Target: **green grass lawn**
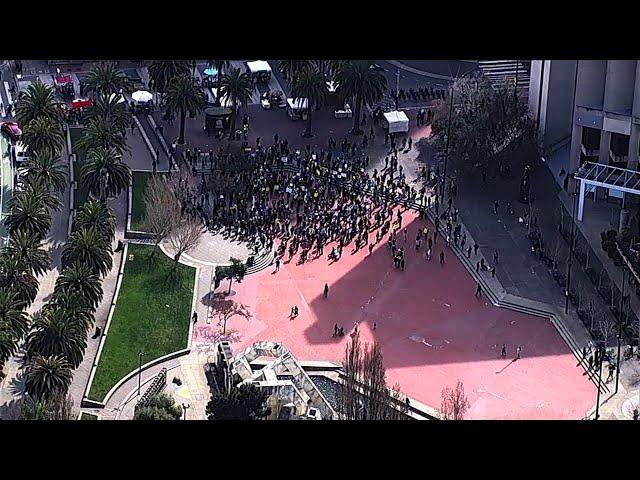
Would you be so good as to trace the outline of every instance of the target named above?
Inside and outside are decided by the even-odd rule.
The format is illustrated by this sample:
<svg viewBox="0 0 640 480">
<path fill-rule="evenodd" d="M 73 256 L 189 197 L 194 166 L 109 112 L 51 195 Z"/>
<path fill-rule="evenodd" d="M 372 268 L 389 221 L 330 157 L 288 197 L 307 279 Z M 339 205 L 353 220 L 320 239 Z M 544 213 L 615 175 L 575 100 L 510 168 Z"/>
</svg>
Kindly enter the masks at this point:
<svg viewBox="0 0 640 480">
<path fill-rule="evenodd" d="M 133 171 L 132 174 L 133 189 L 132 194 L 132 210 L 131 229 L 135 231 L 142 231 L 145 212 L 145 208 L 144 195 L 148 179 L 154 174 L 150 172 Z"/>
<path fill-rule="evenodd" d="M 174 265 L 173 261 L 158 249 L 155 254 L 155 260 L 152 266 L 148 259 L 153 247 L 148 245 L 129 244 L 122 283 L 114 313 L 90 390 L 89 398 L 101 402 L 110 389 L 127 374 L 135 370 L 139 364 L 138 353 L 141 349 L 145 353 L 143 364 L 160 357 L 187 347 L 193 291 L 195 280 L 195 268 L 179 264 L 170 278 L 169 274 Z"/>
<path fill-rule="evenodd" d="M 86 155 L 77 149 L 76 145 L 82 134 L 83 128 L 81 127 L 70 127 L 70 134 L 73 152 L 76 154 L 76 161 L 74 165 L 74 179 L 77 183 L 78 187 L 75 192 L 74 199 L 74 209 L 76 209 L 87 201 L 89 196 L 88 189 L 82 184 L 80 171 L 83 164 L 84 164 Z"/>
<path fill-rule="evenodd" d="M 82 412 L 79 420 L 98 420 L 98 418 L 96 415 L 84 412 Z"/>
</svg>

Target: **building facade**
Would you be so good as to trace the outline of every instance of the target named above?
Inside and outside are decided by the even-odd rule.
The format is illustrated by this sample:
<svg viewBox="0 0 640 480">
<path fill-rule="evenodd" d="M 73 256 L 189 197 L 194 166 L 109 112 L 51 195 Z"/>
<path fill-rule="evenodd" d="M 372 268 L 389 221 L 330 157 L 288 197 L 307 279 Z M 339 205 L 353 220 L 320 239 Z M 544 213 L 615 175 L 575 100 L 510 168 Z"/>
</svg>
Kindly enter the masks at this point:
<svg viewBox="0 0 640 480">
<path fill-rule="evenodd" d="M 588 161 L 637 171 L 640 148 L 640 62 L 635 60 L 538 60 L 532 62 L 529 102 L 530 109 L 537 122 L 543 149 L 547 151 L 564 142 L 571 141 L 569 171 L 573 173 L 584 163 Z"/>
</svg>

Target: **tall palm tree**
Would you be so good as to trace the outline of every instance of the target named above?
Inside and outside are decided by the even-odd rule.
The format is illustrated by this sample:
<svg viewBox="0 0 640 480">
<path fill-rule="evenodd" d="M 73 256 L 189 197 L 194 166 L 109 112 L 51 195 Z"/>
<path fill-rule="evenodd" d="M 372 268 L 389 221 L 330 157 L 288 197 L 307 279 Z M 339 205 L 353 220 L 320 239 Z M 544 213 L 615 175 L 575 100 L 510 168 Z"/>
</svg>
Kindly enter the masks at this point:
<svg viewBox="0 0 640 480">
<path fill-rule="evenodd" d="M 38 80 L 29 85 L 17 102 L 15 111 L 17 120 L 22 127 L 26 127 L 31 121 L 37 118 L 48 118 L 57 122 L 61 122 L 62 114 L 61 103 L 55 100 L 55 91 L 50 87 Z"/>
<path fill-rule="evenodd" d="M 78 367 L 82 361 L 87 344 L 87 332 L 82 324 L 67 312 L 63 310 L 51 310 L 46 312 L 39 312 L 32 316 L 31 330 L 26 338 L 26 351 L 28 360 L 38 355 L 45 357 L 58 356 L 65 358 L 74 369 Z"/>
<path fill-rule="evenodd" d="M 47 400 L 57 395 L 63 395 L 67 392 L 72 380 L 72 373 L 70 365 L 64 357 L 60 356 L 54 356 L 46 357 L 39 355 L 35 355 L 27 364 L 26 368 L 25 383 L 25 390 L 31 396 L 43 400 Z"/>
<path fill-rule="evenodd" d="M 16 257 L 25 264 L 33 275 L 41 275 L 50 269 L 50 260 L 47 251 L 43 249 L 41 243 L 31 235 L 23 231 L 16 231 L 9 237 L 9 241 L 6 247 L 2 250 L 2 254 Z"/>
<path fill-rule="evenodd" d="M 55 288 L 55 292 L 64 291 L 73 291 L 78 293 L 82 299 L 86 300 L 93 310 L 96 308 L 103 298 L 103 291 L 101 281 L 98 275 L 90 267 L 79 262 L 66 266 L 60 275 L 56 280 Z"/>
<path fill-rule="evenodd" d="M 185 124 L 187 112 L 192 118 L 203 110 L 205 104 L 206 98 L 204 91 L 194 80 L 190 75 L 181 75 L 173 79 L 171 84 L 167 86 L 164 99 L 164 105 L 168 115 L 171 116 L 178 112 L 180 116 L 180 131 L 178 143 L 185 144 Z"/>
<path fill-rule="evenodd" d="M 59 158 L 50 151 L 46 150 L 44 151 L 39 151 L 32 155 L 25 164 L 26 172 L 26 178 L 28 183 L 42 182 L 48 190 L 52 190 L 59 193 L 65 192 L 66 184 L 66 169 L 59 160 Z"/>
<path fill-rule="evenodd" d="M 124 136 L 117 126 L 116 120 L 110 117 L 96 117 L 87 123 L 83 131 L 82 135 L 78 141 L 78 149 L 85 152 L 98 148 L 114 148 L 121 154 L 128 149 L 128 145 Z"/>
<path fill-rule="evenodd" d="M 360 135 L 363 133 L 360 127 L 361 112 L 364 105 L 371 106 L 382 99 L 387 87 L 386 77 L 381 73 L 380 69 L 376 67 L 374 61 L 364 60 L 353 60 L 345 63 L 336 75 L 337 91 L 340 97 L 344 100 L 351 98 L 355 99 L 354 120 L 354 124 L 351 133 L 355 135 Z"/>
<path fill-rule="evenodd" d="M 90 228 L 73 231 L 63 249 L 62 256 L 62 262 L 63 268 L 76 262 L 86 265 L 92 270 L 97 273 L 104 276 L 112 269 L 112 259 L 111 255 L 112 251 L 110 242 L 106 239 L 94 228 Z"/>
<path fill-rule="evenodd" d="M 131 84 L 129 80 L 117 67 L 113 62 L 102 62 L 91 71 L 87 76 L 85 83 L 87 91 L 95 94 L 108 96 L 119 93 L 121 89 L 126 91 L 130 90 Z"/>
<path fill-rule="evenodd" d="M 84 229 L 93 227 L 105 238 L 111 242 L 114 238 L 115 234 L 116 219 L 113 210 L 103 203 L 91 200 L 82 205 L 78 210 L 75 218 L 73 224 L 74 229 Z"/>
<path fill-rule="evenodd" d="M 18 343 L 14 335 L 4 328 L 0 322 L 0 382 L 4 379 L 6 375 L 3 371 L 4 365 L 8 359 L 12 357 L 16 352 Z"/>
<path fill-rule="evenodd" d="M 51 218 L 47 207 L 40 198 L 20 193 L 13 196 L 8 203 L 10 209 L 9 213 L 5 218 L 5 224 L 11 235 L 17 231 L 23 231 L 41 241 L 49 231 L 51 226 Z"/>
<path fill-rule="evenodd" d="M 239 106 L 242 105 L 246 107 L 251 97 L 253 89 L 253 84 L 250 76 L 247 72 L 241 73 L 240 69 L 236 68 L 223 76 L 219 88 L 219 99 L 224 98 L 231 104 L 233 112 L 231 121 L 232 121 L 231 129 L 232 133 L 235 132 L 236 118 Z"/>
<path fill-rule="evenodd" d="M 128 186 L 131 179 L 131 171 L 129 167 L 126 163 L 122 162 L 120 154 L 115 148 L 104 148 L 100 147 L 90 151 L 85 162 L 81 168 L 81 177 L 82 181 L 87 187 L 90 193 L 103 202 L 110 197 L 117 197 Z"/>
<path fill-rule="evenodd" d="M 85 115 L 86 123 L 97 118 L 108 118 L 113 121 L 112 125 L 119 130 L 122 135 L 125 135 L 126 129 L 131 123 L 132 118 L 130 113 L 126 107 L 126 102 L 119 102 L 118 96 L 100 94 L 96 98 L 92 107 L 88 109 Z"/>
<path fill-rule="evenodd" d="M 30 121 L 23 129 L 21 141 L 26 144 L 31 152 L 41 152 L 48 151 L 58 155 L 65 143 L 65 137 L 60 124 L 57 120 L 52 119 L 48 117 L 39 117 Z"/>
<path fill-rule="evenodd" d="M 58 195 L 51 191 L 43 180 L 39 178 L 33 178 L 32 179 L 28 179 L 19 183 L 20 189 L 18 196 L 28 196 L 36 198 L 48 208 L 52 210 L 59 211 L 63 205 Z"/>
<path fill-rule="evenodd" d="M 214 67 L 216 70 L 216 87 L 219 88 L 221 79 L 223 75 L 227 68 L 231 67 L 231 62 L 228 60 L 212 60 L 208 61 L 208 68 Z M 220 105 L 219 99 L 220 95 L 219 94 L 219 90 L 217 90 L 216 99 L 215 99 L 217 104 Z"/>
<path fill-rule="evenodd" d="M 181 76 L 187 76 L 191 74 L 190 62 L 185 60 L 163 60 L 159 61 L 154 61 L 149 65 L 148 70 L 150 81 L 150 85 L 156 92 L 165 93 L 166 89 L 170 85 L 174 78 Z"/>
<path fill-rule="evenodd" d="M 280 60 L 278 63 L 278 70 L 283 74 L 290 85 L 292 85 L 295 80 L 296 76 L 301 72 L 312 66 L 313 62 L 310 60 Z"/>
<path fill-rule="evenodd" d="M 37 294 L 38 288 L 38 281 L 31 273 L 28 266 L 19 258 L 15 256 L 3 255 L 0 258 L 0 291 L 4 291 L 16 295 L 18 300 L 22 302 L 26 306 L 30 305 L 34 300 Z"/>
<path fill-rule="evenodd" d="M 17 293 L 4 289 L 0 289 L 0 332 L 18 338 L 27 333 L 29 326 L 29 320 L 27 315 L 24 310 L 25 302 L 21 299 Z M 0 360 L 2 357 L 2 353 L 0 353 Z"/>
<path fill-rule="evenodd" d="M 328 95 L 328 90 L 325 78 L 315 67 L 309 67 L 297 74 L 292 86 L 292 97 L 300 99 L 307 98 L 307 127 L 303 137 L 312 137 L 311 120 L 313 110 L 317 107 L 321 106 L 325 101 Z"/>
<path fill-rule="evenodd" d="M 93 308 L 91 300 L 83 297 L 79 292 L 70 290 L 64 290 L 56 289 L 48 302 L 42 308 L 42 313 L 47 313 L 61 310 L 73 318 L 77 322 L 82 325 L 84 330 L 88 331 L 94 323 Z"/>
</svg>

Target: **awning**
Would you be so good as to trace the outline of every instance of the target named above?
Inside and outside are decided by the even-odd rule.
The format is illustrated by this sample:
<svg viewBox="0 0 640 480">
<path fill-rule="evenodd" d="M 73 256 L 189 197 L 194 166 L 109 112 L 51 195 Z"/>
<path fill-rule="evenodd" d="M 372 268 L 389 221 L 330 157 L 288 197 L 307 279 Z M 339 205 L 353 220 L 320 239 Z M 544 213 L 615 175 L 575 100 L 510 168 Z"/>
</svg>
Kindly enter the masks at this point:
<svg viewBox="0 0 640 480">
<path fill-rule="evenodd" d="M 59 86 L 70 84 L 74 83 L 73 82 L 71 75 L 59 75 L 54 77 L 54 81 L 56 85 L 61 85 Z"/>
<path fill-rule="evenodd" d="M 247 66 L 251 72 L 252 73 L 267 72 L 271 72 L 272 70 L 268 62 L 260 60 L 256 60 L 258 61 L 247 62 Z"/>
<path fill-rule="evenodd" d="M 287 98 L 287 106 L 293 110 L 302 110 L 307 109 L 308 105 L 308 101 L 307 98 Z"/>
</svg>

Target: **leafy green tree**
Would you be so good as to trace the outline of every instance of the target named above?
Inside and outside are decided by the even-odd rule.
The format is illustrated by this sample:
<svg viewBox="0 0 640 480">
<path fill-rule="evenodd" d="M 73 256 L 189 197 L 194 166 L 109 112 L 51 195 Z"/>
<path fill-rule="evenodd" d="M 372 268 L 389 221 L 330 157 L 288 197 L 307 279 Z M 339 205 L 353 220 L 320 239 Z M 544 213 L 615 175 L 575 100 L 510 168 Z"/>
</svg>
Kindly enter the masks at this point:
<svg viewBox="0 0 640 480">
<path fill-rule="evenodd" d="M 65 267 L 60 275 L 56 280 L 55 287 L 56 297 L 58 292 L 63 291 L 72 291 L 76 292 L 95 310 L 103 298 L 103 293 L 102 284 L 98 275 L 90 267 L 79 262 L 76 262 Z"/>
<path fill-rule="evenodd" d="M 74 369 L 78 367 L 82 361 L 87 344 L 87 334 L 83 324 L 70 314 L 61 309 L 51 309 L 47 311 L 40 311 L 32 316 L 32 328 L 26 339 L 26 347 L 27 359 L 40 355 L 44 357 L 59 356 L 65 358 Z"/>
<path fill-rule="evenodd" d="M 13 196 L 8 203 L 9 209 L 9 213 L 5 218 L 5 224 L 11 235 L 18 231 L 23 231 L 39 241 L 41 241 L 49 231 L 51 226 L 51 218 L 47 207 L 41 198 L 26 194 L 21 192 Z"/>
<path fill-rule="evenodd" d="M 177 113 L 180 115 L 180 131 L 178 143 L 185 144 L 185 129 L 186 115 L 189 114 L 192 118 L 202 111 L 206 101 L 206 97 L 203 90 L 194 80 L 190 75 L 182 75 L 174 78 L 172 82 L 167 86 L 164 99 L 164 106 L 168 115 L 172 117 Z"/>
<path fill-rule="evenodd" d="M 353 60 L 344 63 L 336 75 L 337 91 L 341 99 L 346 100 L 351 98 L 355 99 L 354 118 L 354 123 L 351 133 L 355 135 L 360 135 L 364 132 L 360 129 L 361 114 L 363 106 L 372 106 L 381 100 L 387 88 L 387 83 L 386 78 L 376 66 L 373 61 L 365 60 Z"/>
<path fill-rule="evenodd" d="M 156 92 L 165 93 L 168 87 L 175 78 L 182 76 L 189 76 L 191 71 L 189 62 L 185 60 L 161 60 L 159 61 L 154 61 L 149 65 L 148 70 L 150 81 L 150 85 Z"/>
<path fill-rule="evenodd" d="M 59 122 L 49 117 L 38 117 L 29 122 L 23 129 L 21 141 L 26 144 L 32 153 L 43 152 L 53 152 L 54 155 L 58 155 L 64 146 L 65 141 L 65 137 Z"/>
<path fill-rule="evenodd" d="M 93 271 L 103 276 L 107 274 L 112 268 L 112 251 L 110 242 L 101 235 L 93 226 L 89 228 L 77 230 L 72 232 L 62 251 L 62 264 L 63 268 L 78 262 L 89 267 Z"/>
<path fill-rule="evenodd" d="M 18 230 L 9 237 L 9 242 L 2 252 L 3 255 L 12 256 L 20 260 L 23 264 L 27 266 L 30 271 L 33 275 L 41 275 L 50 269 L 50 260 L 47 251 L 43 249 L 41 244 L 38 239 L 26 232 Z"/>
<path fill-rule="evenodd" d="M 82 135 L 77 143 L 78 149 L 81 151 L 91 153 L 92 150 L 101 148 L 104 149 L 115 149 L 120 155 L 129 148 L 128 147 L 125 137 L 119 129 L 115 118 L 99 116 L 101 117 L 96 117 L 89 121 L 83 131 Z"/>
<path fill-rule="evenodd" d="M 81 177 L 83 182 L 89 190 L 90 193 L 100 200 L 100 202 L 105 202 L 107 198 L 114 198 L 120 195 L 123 190 L 127 188 L 131 179 L 131 171 L 128 165 L 121 160 L 121 156 L 118 150 L 114 148 L 104 148 L 100 147 L 90 151 L 84 164 L 81 169 Z"/>
<path fill-rule="evenodd" d="M 182 416 L 182 408 L 178 405 L 175 404 L 175 400 L 170 396 L 164 393 L 160 393 L 153 398 L 147 406 L 136 409 L 134 416 L 134 420 L 141 420 L 145 421 L 152 420 L 179 420 Z"/>
<path fill-rule="evenodd" d="M 115 215 L 112 209 L 105 204 L 94 200 L 90 200 L 83 204 L 78 210 L 72 227 L 77 230 L 83 229 L 94 228 L 106 239 L 110 242 L 114 240 L 116 223 Z"/>
<path fill-rule="evenodd" d="M 66 395 L 72 380 L 72 372 L 69 364 L 65 358 L 61 356 L 55 356 L 45 357 L 40 355 L 36 355 L 26 364 L 25 385 L 25 389 L 28 394 L 34 398 L 46 401 L 58 395 Z"/>
<path fill-rule="evenodd" d="M 66 169 L 59 160 L 58 156 L 47 150 L 43 151 L 38 151 L 25 163 L 26 175 L 26 179 L 28 183 L 42 182 L 48 190 L 52 190 L 58 193 L 64 192 L 66 185 Z"/>
<path fill-rule="evenodd" d="M 230 259 L 231 265 L 227 266 L 219 267 L 216 270 L 216 276 L 218 280 L 229 279 L 229 288 L 227 294 L 231 294 L 231 287 L 234 280 L 236 280 L 238 283 L 242 281 L 246 273 L 247 269 L 247 265 L 237 258 L 231 257 Z"/>
<path fill-rule="evenodd" d="M 94 101 L 94 105 L 86 111 L 85 116 L 86 123 L 98 118 L 109 119 L 112 121 L 112 125 L 124 136 L 126 132 L 126 128 L 131 124 L 132 118 L 130 113 L 126 107 L 126 102 L 120 102 L 118 95 L 108 95 L 100 94 Z"/>
<path fill-rule="evenodd" d="M 258 389 L 254 384 L 242 384 L 238 387 L 233 387 L 229 394 L 221 393 L 214 393 L 207 405 L 206 412 L 209 420 L 258 420 L 266 415 L 265 403 L 269 395 L 264 390 Z"/>
<path fill-rule="evenodd" d="M 236 118 L 239 105 L 246 106 L 251 98 L 253 90 L 253 83 L 250 75 L 247 72 L 241 73 L 239 68 L 233 69 L 222 77 L 218 91 L 219 99 L 226 99 L 232 107 L 233 112 L 231 122 L 231 130 L 235 133 Z"/>
<path fill-rule="evenodd" d="M 16 256 L 10 255 L 0 255 L 0 290 L 10 293 L 16 294 L 18 299 L 26 306 L 30 305 L 36 297 L 38 288 L 38 281 L 31 272 L 29 266 L 21 259 Z"/>
<path fill-rule="evenodd" d="M 55 99 L 55 91 L 47 85 L 43 84 L 40 80 L 36 80 L 35 82 L 29 85 L 16 103 L 16 107 L 15 112 L 18 123 L 24 128 L 33 120 L 37 118 L 48 118 L 56 122 L 61 122 L 62 116 L 62 104 Z"/>
<path fill-rule="evenodd" d="M 107 95 L 118 94 L 120 90 L 129 91 L 131 88 L 131 83 L 127 77 L 118 69 L 114 62 L 102 62 L 93 69 L 87 76 L 85 83 L 87 91 L 99 95 Z"/>
<path fill-rule="evenodd" d="M 322 106 L 328 95 L 328 90 L 325 78 L 315 67 L 309 67 L 302 71 L 295 78 L 292 87 L 292 95 L 296 98 L 306 98 L 308 102 L 307 115 L 307 127 L 303 137 L 312 137 L 312 129 L 311 125 L 312 113 L 315 108 Z"/>
</svg>

